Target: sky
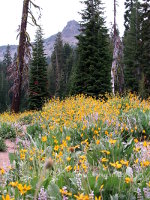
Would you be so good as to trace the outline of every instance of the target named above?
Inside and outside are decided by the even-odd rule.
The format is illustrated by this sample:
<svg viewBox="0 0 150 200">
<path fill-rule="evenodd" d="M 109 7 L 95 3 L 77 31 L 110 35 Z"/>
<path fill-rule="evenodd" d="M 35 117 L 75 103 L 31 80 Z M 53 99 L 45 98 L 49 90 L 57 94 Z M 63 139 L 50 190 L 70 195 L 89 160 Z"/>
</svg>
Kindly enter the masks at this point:
<svg viewBox="0 0 150 200">
<path fill-rule="evenodd" d="M 79 12 L 83 9 L 83 5 L 80 2 L 80 0 L 31 0 L 42 8 L 41 12 L 42 16 L 40 20 L 38 21 L 42 26 L 44 34 L 44 38 L 47 38 L 54 34 L 55 34 L 60 31 L 66 26 L 67 22 L 74 19 L 74 20 L 79 21 L 81 20 L 81 15 L 77 12 Z M 18 44 L 18 40 L 16 40 L 17 34 L 17 30 L 21 22 L 22 8 L 23 0 L 3 0 L 5 1 L 0 0 L 0 28 L 1 26 L 0 35 L 0 46 L 10 44 Z M 108 28 L 110 28 L 113 21 L 113 0 L 102 0 L 104 4 L 105 10 L 106 24 Z M 124 0 L 118 0 L 117 17 L 117 21 L 121 36 L 123 35 L 123 30 L 124 30 L 123 26 L 124 4 Z M 34 39 L 36 28 L 28 24 L 27 29 L 28 33 L 30 34 L 31 40 L 32 42 Z M 34 15 L 38 17 L 38 12 L 34 8 L 30 8 L 33 10 Z"/>
</svg>

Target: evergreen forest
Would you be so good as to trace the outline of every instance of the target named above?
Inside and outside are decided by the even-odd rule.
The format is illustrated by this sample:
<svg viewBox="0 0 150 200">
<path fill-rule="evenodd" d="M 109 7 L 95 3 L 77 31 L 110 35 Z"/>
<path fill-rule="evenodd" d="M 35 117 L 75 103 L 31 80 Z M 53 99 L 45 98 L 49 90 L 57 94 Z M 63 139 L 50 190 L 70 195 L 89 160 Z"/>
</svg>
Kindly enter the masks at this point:
<svg viewBox="0 0 150 200">
<path fill-rule="evenodd" d="M 124 19 L 124 34 L 121 38 L 117 27 L 116 8 L 117 10 L 116 1 L 114 0 L 114 21 L 111 31 L 106 26 L 105 17 L 104 13 L 105 9 L 101 0 L 82 1 L 86 8 L 80 12 L 82 19 L 80 22 L 80 34 L 76 37 L 78 41 L 77 46 L 72 46 L 62 40 L 61 32 L 58 33 L 55 39 L 54 49 L 51 56 L 44 54 L 43 37 L 44 30 L 38 27 L 32 49 L 30 58 L 26 58 L 27 62 L 23 64 L 25 68 L 21 70 L 22 77 L 18 78 L 21 82 L 19 86 L 15 78 L 17 73 L 17 56 L 15 53 L 14 58 L 11 57 L 10 46 L 8 45 L 2 62 L 0 62 L 0 112 L 15 110 L 14 104 L 18 104 L 17 112 L 30 109 L 37 110 L 41 109 L 43 104 L 49 99 L 54 97 L 62 99 L 71 95 L 84 94 L 98 98 L 108 93 L 124 95 L 129 92 L 135 93 L 142 98 L 148 98 L 150 94 L 150 68 L 149 64 L 150 60 L 149 50 L 150 40 L 149 36 L 150 34 L 149 26 L 150 20 L 149 13 L 150 1 L 146 0 L 142 1 L 136 0 L 125 0 L 124 4 L 125 8 Z M 19 96 L 19 100 L 15 102 L 14 97 Z M 17 95 L 17 90 L 19 91 Z"/>
</svg>

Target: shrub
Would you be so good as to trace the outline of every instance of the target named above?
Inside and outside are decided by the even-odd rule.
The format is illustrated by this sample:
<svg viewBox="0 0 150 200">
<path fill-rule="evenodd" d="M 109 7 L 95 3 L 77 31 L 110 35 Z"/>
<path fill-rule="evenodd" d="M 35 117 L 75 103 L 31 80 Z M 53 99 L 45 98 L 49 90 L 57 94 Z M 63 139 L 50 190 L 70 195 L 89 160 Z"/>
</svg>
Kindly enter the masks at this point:
<svg viewBox="0 0 150 200">
<path fill-rule="evenodd" d="M 34 125 L 30 126 L 27 127 L 27 133 L 33 137 L 36 137 L 34 136 L 38 135 L 42 133 L 42 128 L 39 124 L 35 123 Z"/>
<path fill-rule="evenodd" d="M 0 137 L 1 137 L 5 139 L 9 139 L 16 138 L 16 133 L 14 128 L 10 125 L 6 123 L 2 123 L 0 129 Z"/>
<path fill-rule="evenodd" d="M 20 120 L 21 124 L 27 125 L 31 123 L 33 118 L 33 116 L 29 114 L 30 115 L 25 116 L 21 118 L 20 118 L 19 122 Z"/>
<path fill-rule="evenodd" d="M 0 139 L 0 151 L 4 152 L 5 150 L 6 152 L 7 147 L 5 143 L 3 138 L 1 136 Z"/>
</svg>

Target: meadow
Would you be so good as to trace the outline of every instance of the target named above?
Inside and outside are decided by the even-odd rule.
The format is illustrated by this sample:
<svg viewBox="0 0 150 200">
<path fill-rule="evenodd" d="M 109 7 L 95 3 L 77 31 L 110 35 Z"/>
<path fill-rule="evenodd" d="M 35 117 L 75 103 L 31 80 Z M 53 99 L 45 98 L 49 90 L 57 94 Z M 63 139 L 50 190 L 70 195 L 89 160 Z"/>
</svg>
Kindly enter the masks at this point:
<svg viewBox="0 0 150 200">
<path fill-rule="evenodd" d="M 46 103 L 41 111 L 27 111 L 23 113 L 17 114 L 4 113 L 0 115 L 0 146 L 5 145 L 4 143 L 6 138 L 13 138 L 16 143 L 16 148 L 15 152 L 9 155 L 11 166 L 0 169 L 0 199 L 5 200 L 28 200 L 32 199 L 45 200 L 51 199 L 62 200 L 123 200 L 150 199 L 150 104 L 150 100 L 141 100 L 139 97 L 129 93 L 127 96 L 123 97 L 107 95 L 107 100 L 102 98 L 96 99 L 82 95 L 67 98 L 61 102 L 59 99 L 53 99 Z M 5 146 L 3 150 L 7 150 Z"/>
</svg>

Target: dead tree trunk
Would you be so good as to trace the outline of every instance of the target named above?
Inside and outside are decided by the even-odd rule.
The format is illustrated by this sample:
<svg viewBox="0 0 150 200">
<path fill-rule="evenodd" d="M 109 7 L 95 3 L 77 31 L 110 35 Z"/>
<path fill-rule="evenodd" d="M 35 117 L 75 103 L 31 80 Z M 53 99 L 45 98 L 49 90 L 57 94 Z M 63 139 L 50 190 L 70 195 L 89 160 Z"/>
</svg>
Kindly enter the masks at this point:
<svg viewBox="0 0 150 200">
<path fill-rule="evenodd" d="M 15 84 L 17 84 L 16 90 L 18 90 L 13 93 L 12 107 L 11 105 L 12 112 L 13 110 L 15 113 L 19 112 L 20 103 L 21 97 L 22 79 L 22 75 L 24 66 L 24 57 L 25 53 L 26 35 L 27 22 L 28 14 L 28 9 L 30 0 L 24 0 L 23 3 L 22 19 L 21 22 L 20 36 L 19 43 L 18 51 L 17 64 L 17 80 Z"/>
<path fill-rule="evenodd" d="M 116 44 L 117 40 L 117 36 L 116 21 L 116 0 L 114 0 L 114 27 L 113 42 L 113 48 L 114 46 L 113 51 L 113 58 L 111 71 L 111 75 L 112 89 L 112 93 L 115 94 L 115 80 L 117 68 L 117 51 L 116 46 L 117 48 Z"/>
<path fill-rule="evenodd" d="M 120 94 L 123 92 L 124 78 L 123 70 L 122 59 L 123 52 L 122 43 L 121 39 L 117 30 L 116 17 L 116 1 L 118 0 L 114 0 L 114 22 L 113 39 L 113 58 L 111 70 L 111 78 L 112 88 L 112 92 L 115 96 L 115 94 L 118 88 L 118 90 Z"/>
</svg>

